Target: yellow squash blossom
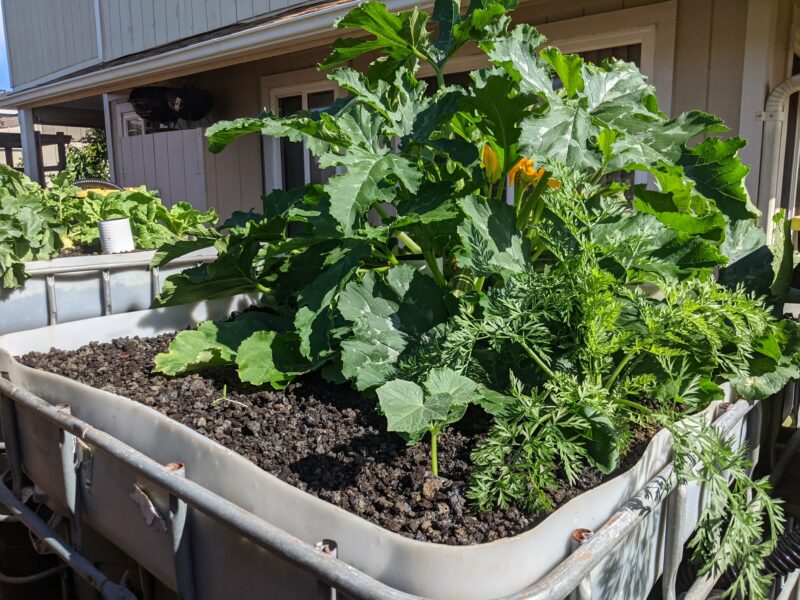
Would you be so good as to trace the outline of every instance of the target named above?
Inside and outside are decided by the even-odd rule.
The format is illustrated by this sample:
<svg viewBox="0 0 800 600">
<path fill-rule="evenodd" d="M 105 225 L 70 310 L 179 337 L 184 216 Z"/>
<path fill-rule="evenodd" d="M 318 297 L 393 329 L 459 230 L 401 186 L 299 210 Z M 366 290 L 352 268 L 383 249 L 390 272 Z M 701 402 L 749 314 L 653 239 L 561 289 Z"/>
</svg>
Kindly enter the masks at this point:
<svg viewBox="0 0 800 600">
<path fill-rule="evenodd" d="M 531 159 L 521 158 L 516 163 L 509 172 L 509 183 L 518 184 L 524 187 L 533 185 L 536 186 L 545 174 L 545 169 L 542 167 L 537 170 L 534 163 Z M 556 189 L 560 187 L 560 183 L 555 180 L 548 180 L 547 185 L 551 188 Z"/>
<path fill-rule="evenodd" d="M 493 149 L 490 144 L 486 143 L 483 148 L 483 153 L 481 165 L 485 172 L 486 178 L 489 183 L 493 184 L 500 180 L 502 175 L 499 160 L 496 153 Z"/>
</svg>

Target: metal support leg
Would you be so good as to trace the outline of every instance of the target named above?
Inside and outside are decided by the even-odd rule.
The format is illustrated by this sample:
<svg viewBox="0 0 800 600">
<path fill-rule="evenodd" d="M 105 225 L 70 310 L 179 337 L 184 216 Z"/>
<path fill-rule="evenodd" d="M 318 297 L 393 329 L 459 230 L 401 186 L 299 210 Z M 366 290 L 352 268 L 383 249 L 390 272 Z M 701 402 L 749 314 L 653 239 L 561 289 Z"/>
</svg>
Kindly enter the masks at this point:
<svg viewBox="0 0 800 600">
<path fill-rule="evenodd" d="M 101 272 L 103 307 L 103 316 L 112 314 L 112 301 L 110 279 L 111 274 L 109 270 L 104 270 Z"/>
<path fill-rule="evenodd" d="M 667 499 L 667 509 L 664 569 L 662 577 L 662 596 L 664 600 L 676 600 L 676 585 L 678 572 L 683 556 L 683 532 L 687 503 L 687 490 L 685 485 L 679 485 Z"/>
<path fill-rule="evenodd" d="M 315 549 L 321 553 L 334 559 L 336 559 L 338 554 L 338 545 L 336 541 L 328 539 L 324 539 L 316 544 Z M 317 586 L 317 600 L 337 600 L 337 590 L 328 584 L 322 581 L 318 581 Z"/>
<path fill-rule="evenodd" d="M 51 274 L 46 276 L 46 294 L 48 309 L 48 325 L 56 325 L 58 322 L 58 312 L 55 285 L 55 275 Z"/>
<path fill-rule="evenodd" d="M 590 571 L 580 582 L 573 592 L 570 595 L 569 600 L 592 600 L 592 577 Z M 579 550 L 582 545 L 592 537 L 594 531 L 584 528 L 574 529 L 571 535 L 571 544 L 573 552 Z"/>
<path fill-rule="evenodd" d="M 161 290 L 160 273 L 160 269 L 157 267 L 153 267 L 150 272 L 151 274 L 151 300 L 154 302 Z"/>
<path fill-rule="evenodd" d="M 82 527 L 80 501 L 80 487 L 78 481 L 79 464 L 76 464 L 77 454 L 76 440 L 75 436 L 60 428 L 60 445 L 61 463 L 65 492 L 66 505 L 69 512 L 72 545 L 80 551 L 82 544 Z M 70 405 L 58 405 L 57 408 L 66 415 L 71 415 Z"/>
<path fill-rule="evenodd" d="M 0 503 L 6 506 L 12 514 L 16 517 L 37 536 L 62 560 L 80 576 L 89 582 L 93 587 L 99 591 L 105 600 L 136 600 L 135 595 L 128 590 L 114 583 L 100 571 L 86 558 L 65 542 L 62 537 L 37 516 L 35 512 L 26 506 L 0 481 Z"/>
<path fill-rule="evenodd" d="M 6 448 L 6 454 L 9 465 L 12 481 L 12 489 L 13 493 L 17 498 L 21 498 L 22 492 L 22 483 L 23 479 L 20 450 L 17 427 L 16 408 L 14 401 L 0 394 L 0 424 L 5 442 Z M 0 376 L 6 378 L 8 374 L 2 373 Z"/>
<path fill-rule="evenodd" d="M 191 550 L 191 541 L 187 524 L 187 507 L 186 503 L 173 495 L 170 495 L 170 502 L 169 529 L 171 534 L 176 576 L 177 592 L 179 600 L 195 600 L 195 585 L 193 565 Z M 183 464 L 175 462 L 165 465 L 168 470 L 181 477 L 185 477 L 185 468 Z"/>
</svg>

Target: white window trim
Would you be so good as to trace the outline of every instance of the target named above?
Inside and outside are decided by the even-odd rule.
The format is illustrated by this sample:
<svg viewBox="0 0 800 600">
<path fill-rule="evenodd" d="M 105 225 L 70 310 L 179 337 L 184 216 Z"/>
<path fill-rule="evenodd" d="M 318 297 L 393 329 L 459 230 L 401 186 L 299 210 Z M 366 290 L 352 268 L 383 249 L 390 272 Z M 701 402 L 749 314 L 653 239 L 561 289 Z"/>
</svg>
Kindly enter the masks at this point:
<svg viewBox="0 0 800 600">
<path fill-rule="evenodd" d="M 302 96 L 302 109 L 307 111 L 307 94 L 322 91 L 332 90 L 336 99 L 347 95 L 346 91 L 342 89 L 335 83 L 325 78 L 324 74 L 319 72 L 315 69 L 305 69 L 291 73 L 291 78 L 285 74 L 281 74 L 262 77 L 260 82 L 262 105 L 271 112 L 277 114 L 279 109 L 279 99 L 289 96 Z M 270 136 L 263 136 L 262 145 L 264 184 L 264 190 L 267 195 L 276 189 L 283 189 L 283 170 L 281 161 L 280 142 L 278 138 Z M 310 181 L 310 165 L 307 159 L 304 163 L 305 181 Z M 303 146 L 303 155 L 307 157 L 307 149 L 304 141 Z M 295 83 L 286 83 L 294 79 Z"/>
</svg>

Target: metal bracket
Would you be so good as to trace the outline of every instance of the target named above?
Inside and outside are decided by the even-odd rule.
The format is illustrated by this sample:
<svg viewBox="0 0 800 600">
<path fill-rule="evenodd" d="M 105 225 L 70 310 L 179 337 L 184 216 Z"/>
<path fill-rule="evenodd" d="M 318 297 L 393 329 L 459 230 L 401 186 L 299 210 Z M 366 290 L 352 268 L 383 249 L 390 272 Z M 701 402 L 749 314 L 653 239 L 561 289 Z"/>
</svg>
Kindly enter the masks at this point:
<svg viewBox="0 0 800 600">
<path fill-rule="evenodd" d="M 338 545 L 336 541 L 331 539 L 324 539 L 316 543 L 315 549 L 322 554 L 331 558 L 336 559 L 338 555 Z M 318 580 L 317 585 L 317 600 L 337 600 L 337 590 L 324 581 Z"/>
<path fill-rule="evenodd" d="M 139 508 L 143 518 L 147 526 L 151 526 L 155 523 L 156 530 L 166 534 L 168 530 L 167 520 L 160 512 L 155 505 L 146 491 L 138 484 L 134 484 L 134 488 L 129 497 Z"/>
<path fill-rule="evenodd" d="M 46 294 L 48 310 L 48 325 L 56 325 L 58 322 L 58 312 L 55 287 L 55 275 L 51 274 L 46 276 Z"/>
<path fill-rule="evenodd" d="M 103 304 L 103 315 L 108 315 L 112 314 L 112 300 L 110 280 L 111 275 L 110 270 L 103 270 L 101 273 L 102 290 Z"/>
</svg>

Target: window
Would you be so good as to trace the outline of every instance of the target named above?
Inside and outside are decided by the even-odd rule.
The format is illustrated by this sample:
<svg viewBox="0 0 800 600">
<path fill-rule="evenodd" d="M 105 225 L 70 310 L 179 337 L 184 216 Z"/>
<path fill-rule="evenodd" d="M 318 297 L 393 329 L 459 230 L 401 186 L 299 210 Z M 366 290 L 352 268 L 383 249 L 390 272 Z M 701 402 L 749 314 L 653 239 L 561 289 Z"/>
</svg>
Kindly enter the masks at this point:
<svg viewBox="0 0 800 600">
<path fill-rule="evenodd" d="M 282 186 L 284 190 L 311 183 L 320 184 L 327 182 L 335 173 L 335 168 L 331 167 L 321 170 L 317 159 L 305 146 L 305 142 L 293 142 L 283 137 L 280 141 L 280 159 L 282 171 Z M 288 96 L 278 97 L 278 115 L 285 117 L 304 110 L 312 112 L 322 110 L 333 104 L 334 100 L 334 91 L 330 89 L 313 92 L 309 92 Z"/>
<path fill-rule="evenodd" d="M 126 112 L 121 114 L 123 137 L 132 137 L 142 135 L 145 133 L 145 125 L 143 119 L 133 112 Z"/>
<path fill-rule="evenodd" d="M 321 168 L 317 159 L 308 148 L 306 142 L 294 142 L 284 138 L 265 137 L 263 141 L 264 159 L 265 190 L 267 194 L 276 189 L 289 189 L 307 184 L 324 184 L 336 173 L 336 167 Z M 320 81 L 318 72 L 308 72 L 309 79 L 313 76 L 314 81 L 281 87 L 271 87 L 271 83 L 286 83 L 288 75 L 262 77 L 262 98 L 270 100 L 266 103 L 267 109 L 278 115 L 284 117 L 303 111 L 320 111 L 330 107 L 341 94 L 339 87 L 329 81 Z"/>
</svg>

